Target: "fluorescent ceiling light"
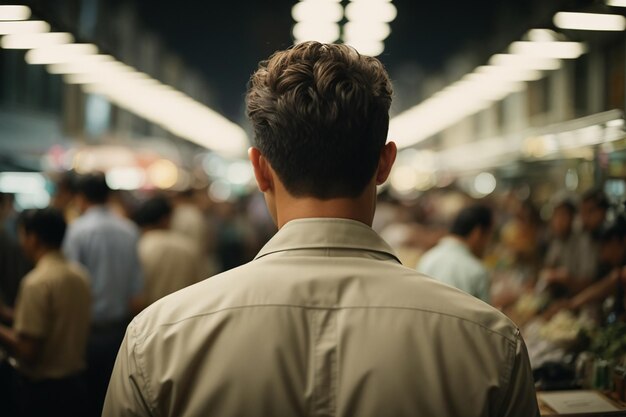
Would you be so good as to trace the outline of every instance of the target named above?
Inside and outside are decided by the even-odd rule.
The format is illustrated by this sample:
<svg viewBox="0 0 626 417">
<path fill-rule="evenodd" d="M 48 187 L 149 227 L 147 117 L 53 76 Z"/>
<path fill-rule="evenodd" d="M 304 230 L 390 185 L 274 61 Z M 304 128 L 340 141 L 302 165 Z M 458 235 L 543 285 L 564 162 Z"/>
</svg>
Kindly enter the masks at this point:
<svg viewBox="0 0 626 417">
<path fill-rule="evenodd" d="M 85 55 L 69 62 L 53 64 L 47 65 L 47 72 L 54 74 L 78 74 L 94 72 L 102 68 L 102 64 L 108 62 L 113 62 L 114 58 L 109 55 L 95 54 L 97 55 Z"/>
<path fill-rule="evenodd" d="M 78 59 L 83 56 L 97 54 L 98 50 L 96 46 L 92 44 L 68 44 L 64 45 L 57 45 L 43 48 L 33 49 L 27 52 L 25 58 L 27 63 L 32 64 L 56 64 L 68 62 Z"/>
<path fill-rule="evenodd" d="M 555 42 L 557 41 L 539 42 L 520 41 L 516 42 L 513 42 L 509 48 L 509 52 L 513 54 L 524 55 L 535 57 L 563 59 L 574 59 L 586 52 L 586 48 L 584 44 L 577 42 Z"/>
<path fill-rule="evenodd" d="M 324 43 L 332 43 L 339 39 L 340 35 L 340 29 L 338 24 L 334 23 L 324 23 L 300 22 L 293 27 L 293 36 L 296 41 L 296 43 L 305 41 L 312 40 Z"/>
<path fill-rule="evenodd" d="M 50 31 L 50 25 L 43 21 L 0 21 L 0 35 L 20 34 L 33 33 L 41 33 Z"/>
<path fill-rule="evenodd" d="M 607 0 L 606 3 L 607 5 L 615 7 L 626 7 L 626 0 Z"/>
<path fill-rule="evenodd" d="M 536 70 L 555 70 L 560 68 L 561 64 L 560 60 L 555 58 L 551 58 L 527 56 L 510 54 L 496 54 L 489 59 L 489 64 L 499 66 L 505 67 L 520 68 Z"/>
<path fill-rule="evenodd" d="M 341 21 L 343 17 L 343 8 L 340 3 L 328 0 L 306 0 L 295 4 L 292 8 L 292 17 L 297 22 L 330 22 L 335 23 Z"/>
<path fill-rule="evenodd" d="M 548 29 L 532 29 L 527 32 L 526 37 L 528 41 L 537 42 L 556 41 L 560 40 L 559 38 L 559 34 L 552 30 Z"/>
<path fill-rule="evenodd" d="M 0 8 L 0 20 L 7 21 L 14 21 L 25 20 L 29 19 L 31 15 L 31 11 L 29 7 L 20 5 L 2 5 Z"/>
<path fill-rule="evenodd" d="M 351 21 L 379 22 L 383 22 L 387 23 L 393 21 L 397 16 L 397 8 L 390 2 L 385 1 L 363 0 L 359 0 L 357 1 L 352 1 L 346 6 L 345 13 L 346 18 Z"/>
<path fill-rule="evenodd" d="M 344 43 L 353 47 L 361 54 L 371 56 L 377 56 L 381 54 L 384 50 L 384 42 L 377 40 L 355 39 L 353 40 L 345 40 Z"/>
<path fill-rule="evenodd" d="M 68 33 L 49 33 L 37 33 L 15 34 L 3 36 L 0 42 L 0 47 L 7 49 L 33 49 L 71 43 L 75 41 L 72 35 Z"/>
<path fill-rule="evenodd" d="M 587 13 L 565 12 L 558 12 L 553 19 L 554 25 L 562 29 L 582 30 L 603 31 L 624 31 L 626 28 L 626 19 L 624 16 L 613 14 Z"/>
<path fill-rule="evenodd" d="M 486 65 L 476 68 L 475 74 L 483 74 L 494 78 L 513 81 L 531 81 L 538 80 L 542 75 L 541 71 L 531 69 Z"/>
<path fill-rule="evenodd" d="M 366 40 L 371 41 L 381 41 L 387 38 L 391 32 L 389 24 L 382 22 L 347 22 L 344 26 L 343 38 L 346 43 L 350 43 L 352 41 Z"/>
</svg>

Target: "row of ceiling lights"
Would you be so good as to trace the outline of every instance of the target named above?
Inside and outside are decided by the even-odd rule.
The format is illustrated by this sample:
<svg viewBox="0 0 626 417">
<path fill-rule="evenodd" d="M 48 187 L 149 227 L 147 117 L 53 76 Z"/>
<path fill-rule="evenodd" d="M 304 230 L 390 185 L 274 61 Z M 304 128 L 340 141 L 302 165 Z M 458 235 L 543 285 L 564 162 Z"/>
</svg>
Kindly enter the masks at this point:
<svg viewBox="0 0 626 417">
<path fill-rule="evenodd" d="M 587 51 L 585 43 L 564 41 L 562 35 L 547 29 L 534 29 L 529 31 L 523 41 L 512 42 L 506 53 L 493 55 L 487 65 L 480 66 L 473 71 L 417 105 L 394 117 L 390 123 L 389 136 L 402 148 L 412 146 L 444 130 L 513 93 L 523 90 L 526 82 L 542 78 L 545 71 L 560 69 L 561 60 L 577 58 Z M 626 30 L 626 19 L 622 15 L 612 14 L 560 12 L 553 17 L 553 22 L 559 29 L 578 30 L 621 31 Z M 607 0 L 607 5 L 615 7 L 626 7 L 626 0 Z"/>
<path fill-rule="evenodd" d="M 29 64 L 46 65 L 49 72 L 63 75 L 65 83 L 80 84 L 86 92 L 101 94 L 120 107 L 130 111 L 182 138 L 225 155 L 244 155 L 248 144 L 247 134 L 241 127 L 231 122 L 213 110 L 183 93 L 117 60 L 112 56 L 99 53 L 98 48 L 91 44 L 75 43 L 72 34 L 50 32 L 50 26 L 46 21 L 30 20 L 31 12 L 27 6 L 0 6 L 0 35 L 4 35 L 0 41 L 0 47 L 8 49 L 27 49 L 26 60 Z"/>
<path fill-rule="evenodd" d="M 384 41 L 391 32 L 389 23 L 397 17 L 397 10 L 390 0 L 351 0 L 344 9 L 340 0 L 301 0 L 292 7 L 292 16 L 295 22 L 292 33 L 295 43 L 311 40 L 327 43 L 332 43 L 341 39 L 344 43 L 352 46 L 364 55 L 376 56 L 381 54 L 384 50 Z M 341 25 L 345 17 L 346 23 Z"/>
</svg>

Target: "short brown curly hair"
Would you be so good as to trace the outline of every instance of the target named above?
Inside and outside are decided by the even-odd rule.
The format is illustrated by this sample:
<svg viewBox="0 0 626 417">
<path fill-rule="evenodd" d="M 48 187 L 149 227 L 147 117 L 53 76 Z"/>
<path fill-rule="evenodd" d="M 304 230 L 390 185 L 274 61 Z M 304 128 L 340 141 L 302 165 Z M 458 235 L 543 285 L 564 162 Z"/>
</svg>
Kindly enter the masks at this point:
<svg viewBox="0 0 626 417">
<path fill-rule="evenodd" d="M 268 60 L 262 61 L 250 80 L 247 96 L 247 114 L 253 125 L 256 146 L 269 162 L 289 192 L 295 196 L 310 196 L 322 199 L 342 197 L 355 197 L 361 194 L 375 172 L 381 150 L 386 141 L 392 92 L 391 82 L 381 62 L 375 58 L 361 55 L 354 49 L 346 45 L 303 42 L 287 50 L 274 53 Z"/>
</svg>

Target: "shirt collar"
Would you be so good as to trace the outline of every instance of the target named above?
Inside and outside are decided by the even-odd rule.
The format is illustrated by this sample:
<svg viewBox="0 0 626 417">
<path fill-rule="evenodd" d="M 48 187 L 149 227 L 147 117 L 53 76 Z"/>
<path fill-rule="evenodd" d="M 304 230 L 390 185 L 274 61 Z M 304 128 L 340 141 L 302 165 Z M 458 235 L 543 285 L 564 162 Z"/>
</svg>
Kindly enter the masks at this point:
<svg viewBox="0 0 626 417">
<path fill-rule="evenodd" d="M 355 220 L 335 218 L 307 218 L 293 220 L 284 225 L 275 235 L 261 250 L 255 258 L 257 259 L 273 253 L 301 249 L 353 249 L 371 251 L 385 254 L 401 263 L 390 246 L 375 232 L 368 226 Z"/>
</svg>

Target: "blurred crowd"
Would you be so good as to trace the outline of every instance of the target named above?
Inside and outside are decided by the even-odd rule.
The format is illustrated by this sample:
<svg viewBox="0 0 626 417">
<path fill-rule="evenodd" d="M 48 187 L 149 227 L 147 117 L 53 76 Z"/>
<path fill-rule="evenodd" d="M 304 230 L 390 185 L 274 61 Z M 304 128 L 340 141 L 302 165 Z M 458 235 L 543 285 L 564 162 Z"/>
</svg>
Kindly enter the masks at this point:
<svg viewBox="0 0 626 417">
<path fill-rule="evenodd" d="M 129 321 L 144 308 L 171 293 L 218 273 L 248 262 L 276 230 L 260 195 L 231 202 L 212 202 L 205 191 L 193 190 L 166 193 L 154 192 L 131 193 L 110 190 L 104 175 L 98 173 L 79 175 L 69 172 L 57 178 L 49 208 L 17 212 L 12 194 L 0 194 L 0 320 L 0 396 L 10 415 L 50 415 L 50 404 L 74 404 L 74 416 L 99 416 L 116 355 Z M 38 409 L 45 404 L 48 409 Z"/>
<path fill-rule="evenodd" d="M 102 174 L 77 175 L 70 172 L 57 177 L 50 208 L 17 212 L 11 195 L 0 194 L 0 340 L 4 354 L 0 359 L 0 394 L 11 415 L 50 415 L 36 405 L 50 403 L 50 398 L 75 404 L 75 415 L 99 415 L 116 354 L 129 321 L 148 305 L 173 292 L 211 276 L 250 261 L 276 231 L 260 193 L 231 202 L 213 202 L 202 189 L 179 192 L 111 192 Z M 524 331 L 534 369 L 564 358 L 581 332 L 572 333 L 570 328 L 596 329 L 626 321 L 624 290 L 626 283 L 626 224 L 623 205 L 610 201 L 602 190 L 594 189 L 580 195 L 559 194 L 540 207 L 512 192 L 479 203 L 457 192 L 441 191 L 424 196 L 409 205 L 382 192 L 373 226 L 397 252 L 404 265 L 465 291 L 502 310 Z"/>
</svg>

